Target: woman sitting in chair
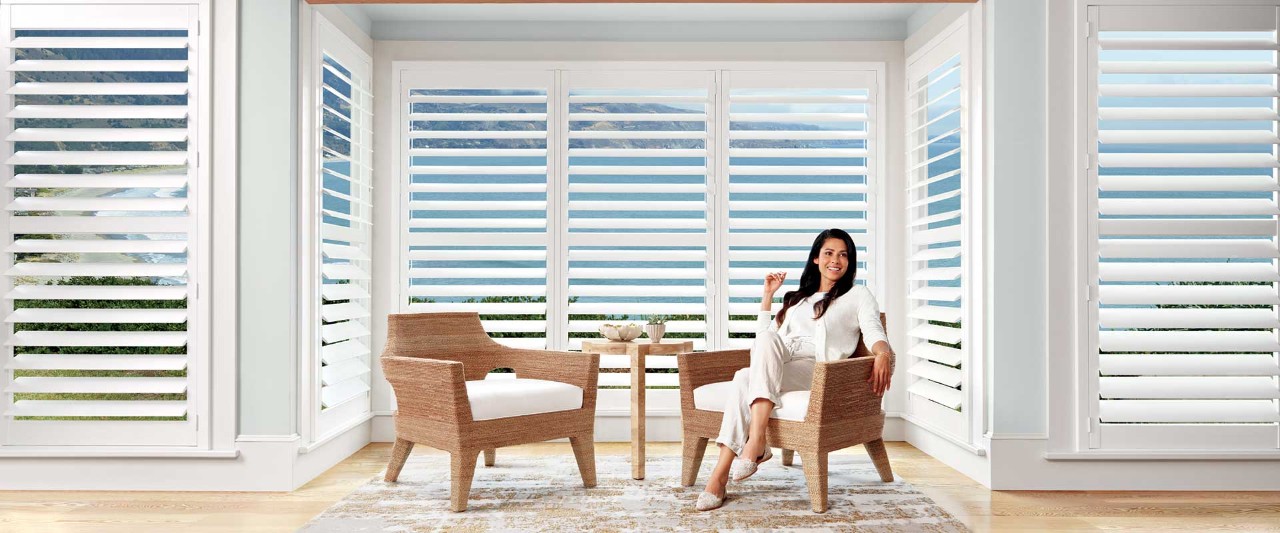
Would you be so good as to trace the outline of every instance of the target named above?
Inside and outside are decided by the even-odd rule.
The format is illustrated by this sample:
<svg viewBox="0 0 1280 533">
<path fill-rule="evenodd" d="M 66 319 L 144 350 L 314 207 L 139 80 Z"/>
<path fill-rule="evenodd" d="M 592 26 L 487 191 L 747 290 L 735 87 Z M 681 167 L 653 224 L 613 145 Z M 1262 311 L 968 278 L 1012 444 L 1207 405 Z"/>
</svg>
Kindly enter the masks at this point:
<svg viewBox="0 0 1280 533">
<path fill-rule="evenodd" d="M 737 372 L 724 411 L 723 421 L 716 442 L 720 448 L 720 456 L 706 487 L 695 504 L 698 510 L 711 510 L 724 505 L 728 480 L 741 481 L 754 474 L 759 465 L 773 456 L 767 444 L 767 422 L 784 392 L 810 389 L 815 364 L 819 361 L 833 361 L 849 357 L 855 350 L 859 335 L 875 357 L 869 387 L 879 396 L 889 387 L 894 357 L 881 324 L 878 302 L 865 286 L 855 286 L 856 250 L 850 234 L 838 228 L 821 232 L 814 241 L 797 290 L 786 293 L 775 321 L 769 316 L 773 297 L 787 276 L 781 272 L 766 275 L 757 335 L 750 353 L 750 366 Z"/>
</svg>

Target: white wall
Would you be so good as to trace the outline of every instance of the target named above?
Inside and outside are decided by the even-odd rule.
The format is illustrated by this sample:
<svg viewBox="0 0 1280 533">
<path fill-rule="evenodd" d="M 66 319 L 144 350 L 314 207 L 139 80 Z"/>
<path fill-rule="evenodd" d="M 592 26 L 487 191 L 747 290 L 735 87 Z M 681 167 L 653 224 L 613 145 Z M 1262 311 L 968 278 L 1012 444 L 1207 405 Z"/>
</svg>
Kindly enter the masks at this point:
<svg viewBox="0 0 1280 533">
<path fill-rule="evenodd" d="M 1046 120 L 1045 47 L 1046 0 L 987 0 L 988 61 L 986 101 L 991 112 L 989 136 L 992 151 L 990 201 L 991 298 L 992 384 L 994 402 L 991 431 L 996 439 L 1004 434 L 1044 434 L 1046 413 L 1045 354 L 1045 276 L 1046 222 L 1044 214 L 1046 188 L 1045 137 Z"/>
<path fill-rule="evenodd" d="M 239 351 L 240 435 L 288 435 L 296 432 L 297 371 L 295 342 L 296 306 L 294 275 L 296 271 L 297 90 L 298 4 L 292 0 L 257 0 L 241 3 L 239 49 L 240 74 L 239 141 L 239 252 L 241 276 L 239 290 Z"/>
</svg>

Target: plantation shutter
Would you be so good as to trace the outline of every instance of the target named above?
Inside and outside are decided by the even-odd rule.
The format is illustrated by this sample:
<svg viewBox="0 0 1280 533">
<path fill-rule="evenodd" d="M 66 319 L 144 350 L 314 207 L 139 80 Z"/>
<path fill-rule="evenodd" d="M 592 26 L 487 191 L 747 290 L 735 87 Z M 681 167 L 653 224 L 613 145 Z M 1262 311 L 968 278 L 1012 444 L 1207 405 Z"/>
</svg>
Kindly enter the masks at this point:
<svg viewBox="0 0 1280 533">
<path fill-rule="evenodd" d="M 198 438 L 196 414 L 204 392 L 196 385 L 207 378 L 200 308 L 194 283 L 199 274 L 198 193 L 206 186 L 197 180 L 199 86 L 198 10 L 188 5 L 75 5 L 3 5 L 6 80 L 3 155 L 6 256 L 4 313 L 9 327 L 4 346 L 3 445 L 196 445 Z"/>
<path fill-rule="evenodd" d="M 408 300 L 402 303 L 408 312 L 473 311 L 480 313 L 485 328 L 496 341 L 513 346 L 539 349 L 547 347 L 547 288 L 548 250 L 552 240 L 548 228 L 548 120 L 554 75 L 551 71 L 419 71 L 405 74 L 402 79 L 406 151 L 402 161 L 407 187 L 403 244 L 408 249 L 408 261 L 404 268 Z"/>
<path fill-rule="evenodd" d="M 1091 151 L 1090 179 L 1096 186 L 1096 283 L 1094 287 L 1097 354 L 1090 426 L 1091 446 L 1101 448 L 1276 449 L 1279 391 L 1278 387 L 1277 257 L 1277 120 L 1276 7 L 1190 7 L 1098 7 L 1091 10 L 1090 63 Z"/>
<path fill-rule="evenodd" d="M 603 323 L 634 323 L 642 327 L 650 315 L 667 315 L 665 341 L 693 340 L 695 349 L 704 349 L 707 335 L 708 254 L 711 238 L 708 202 L 709 127 L 715 83 L 713 71 L 664 72 L 660 71 L 565 71 L 562 80 L 567 99 L 567 271 L 569 349 L 580 349 L 582 339 L 599 339 L 598 327 Z M 603 355 L 599 385 L 629 387 L 629 361 L 626 355 Z M 649 410 L 678 410 L 678 397 L 673 390 L 661 390 L 648 401 Z M 601 409 L 628 409 L 627 391 L 605 390 L 601 396 Z M 651 387 L 677 387 L 678 374 L 665 370 L 649 374 L 645 382 Z M 675 356 L 651 356 L 645 360 L 648 368 L 675 369 Z"/>
<path fill-rule="evenodd" d="M 372 95 L 370 89 L 370 60 L 348 39 L 327 23 L 318 25 L 320 49 L 315 105 L 316 129 L 315 143 L 317 192 L 315 217 L 319 228 L 317 255 L 320 281 L 312 300 L 318 302 L 318 339 L 312 340 L 318 348 L 321 415 L 318 434 L 322 435 L 369 410 L 371 352 L 370 348 L 372 191 L 371 158 Z"/>
<path fill-rule="evenodd" d="M 966 121 L 963 52 L 967 44 L 967 31 L 956 31 L 908 64 L 907 177 L 907 319 L 906 368 L 910 376 L 908 411 L 920 421 L 968 442 L 965 411 L 968 407 L 965 366 L 969 359 L 964 345 L 963 258 L 966 225 L 964 186 Z"/>
<path fill-rule="evenodd" d="M 783 293 L 796 288 L 814 237 L 824 229 L 841 228 L 851 233 L 857 248 L 857 284 L 873 283 L 876 273 L 870 268 L 875 262 L 869 251 L 875 249 L 874 207 L 876 111 L 877 83 L 873 72 L 841 71 L 770 72 L 725 71 L 720 101 L 727 102 L 728 121 L 720 124 L 722 138 L 729 140 L 720 160 L 727 163 L 727 201 L 719 205 L 728 229 L 720 231 L 720 250 L 728 265 L 719 274 L 727 279 L 725 348 L 748 348 L 754 338 L 764 276 L 768 272 L 785 271 L 788 275 L 786 285 L 778 293 L 772 310 L 778 311 Z"/>
</svg>

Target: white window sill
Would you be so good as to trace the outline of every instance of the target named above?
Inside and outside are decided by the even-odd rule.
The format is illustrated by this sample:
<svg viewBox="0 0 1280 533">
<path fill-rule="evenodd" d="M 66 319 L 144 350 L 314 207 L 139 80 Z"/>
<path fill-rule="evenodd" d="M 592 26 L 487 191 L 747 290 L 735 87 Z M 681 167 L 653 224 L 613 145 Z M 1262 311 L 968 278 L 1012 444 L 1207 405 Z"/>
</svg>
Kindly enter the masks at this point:
<svg viewBox="0 0 1280 533">
<path fill-rule="evenodd" d="M 1152 460 L 1156 461 L 1163 460 L 1280 460 L 1280 450 L 1272 451 L 1243 451 L 1181 450 L 1135 450 L 1125 451 L 1110 450 L 1106 451 L 1050 452 L 1044 454 L 1044 459 L 1052 461 L 1094 461 L 1127 460 L 1131 461 Z"/>
<path fill-rule="evenodd" d="M 193 449 L 189 450 L 169 448 L 124 448 L 120 449 L 89 447 L 0 447 L 0 459 L 9 458 L 145 458 L 168 459 L 234 459 L 239 457 L 239 450 L 205 450 Z"/>
</svg>

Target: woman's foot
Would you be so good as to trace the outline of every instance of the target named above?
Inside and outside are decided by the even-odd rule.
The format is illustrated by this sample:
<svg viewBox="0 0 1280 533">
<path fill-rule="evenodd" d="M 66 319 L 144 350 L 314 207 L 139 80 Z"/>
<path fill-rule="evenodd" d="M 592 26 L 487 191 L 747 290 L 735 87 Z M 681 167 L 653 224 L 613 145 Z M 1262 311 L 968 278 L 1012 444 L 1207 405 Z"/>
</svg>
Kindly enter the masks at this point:
<svg viewBox="0 0 1280 533">
<path fill-rule="evenodd" d="M 707 511 L 719 508 L 725 503 L 725 494 L 717 495 L 704 491 L 699 496 L 694 507 L 699 511 Z"/>
<path fill-rule="evenodd" d="M 705 489 L 699 496 L 695 506 L 698 511 L 706 511 L 718 508 L 724 504 L 727 494 L 727 479 L 722 480 L 720 479 L 712 478 Z"/>
<path fill-rule="evenodd" d="M 772 458 L 772 453 L 770 449 L 766 447 L 762 455 L 754 459 L 747 459 L 740 457 L 733 460 L 730 471 L 730 478 L 734 481 L 742 481 L 752 476 L 758 469 L 759 464 L 767 461 Z M 744 448 L 743 456 L 747 457 L 751 457 Z"/>
<path fill-rule="evenodd" d="M 762 459 L 767 450 L 767 446 L 762 439 L 756 439 L 748 438 L 741 448 L 737 458 L 743 460 L 749 460 L 757 462 L 762 462 L 766 459 Z"/>
</svg>

